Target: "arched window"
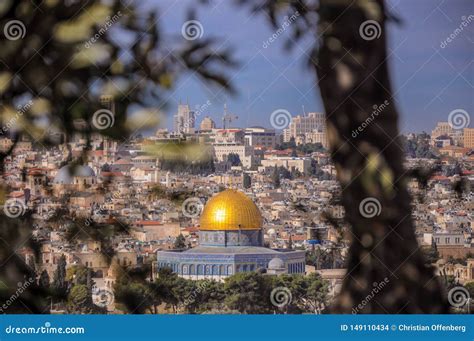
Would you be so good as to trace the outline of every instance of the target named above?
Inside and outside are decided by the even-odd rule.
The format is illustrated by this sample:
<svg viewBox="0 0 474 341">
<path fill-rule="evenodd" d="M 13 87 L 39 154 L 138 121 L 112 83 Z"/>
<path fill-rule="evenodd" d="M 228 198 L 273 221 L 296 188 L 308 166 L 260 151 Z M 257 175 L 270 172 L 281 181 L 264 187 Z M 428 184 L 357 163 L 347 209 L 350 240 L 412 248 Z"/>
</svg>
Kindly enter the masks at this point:
<svg viewBox="0 0 474 341">
<path fill-rule="evenodd" d="M 189 274 L 191 275 L 195 275 L 195 265 L 193 264 L 192 263 L 189 267 Z"/>
<path fill-rule="evenodd" d="M 228 265 L 227 268 L 227 275 L 232 275 L 233 272 L 232 265 Z"/>
<path fill-rule="evenodd" d="M 213 265 L 212 268 L 212 275 L 218 275 L 218 267 L 217 265 Z"/>
<path fill-rule="evenodd" d="M 243 272 L 247 272 L 247 265 L 245 265 L 247 264 L 243 265 Z"/>
<path fill-rule="evenodd" d="M 203 275 L 203 265 L 199 264 L 197 266 L 197 275 Z"/>
<path fill-rule="evenodd" d="M 220 265 L 219 270 L 219 275 L 225 275 L 225 267 L 224 265 Z"/>
</svg>

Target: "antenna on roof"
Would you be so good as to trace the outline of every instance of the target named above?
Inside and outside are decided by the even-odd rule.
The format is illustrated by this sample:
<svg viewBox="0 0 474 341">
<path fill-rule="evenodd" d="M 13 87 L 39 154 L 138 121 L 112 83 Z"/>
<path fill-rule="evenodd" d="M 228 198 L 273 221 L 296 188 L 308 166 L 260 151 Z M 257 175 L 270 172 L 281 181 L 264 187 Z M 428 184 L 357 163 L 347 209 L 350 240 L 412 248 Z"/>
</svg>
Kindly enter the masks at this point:
<svg viewBox="0 0 474 341">
<path fill-rule="evenodd" d="M 302 105 L 303 116 L 306 116 L 305 109 L 304 105 Z"/>
<path fill-rule="evenodd" d="M 226 127 L 226 123 L 231 124 L 231 122 L 238 119 L 238 116 L 232 114 L 228 112 L 227 107 L 227 103 L 224 103 L 224 111 L 222 119 L 223 123 L 223 128 L 225 131 Z"/>
</svg>

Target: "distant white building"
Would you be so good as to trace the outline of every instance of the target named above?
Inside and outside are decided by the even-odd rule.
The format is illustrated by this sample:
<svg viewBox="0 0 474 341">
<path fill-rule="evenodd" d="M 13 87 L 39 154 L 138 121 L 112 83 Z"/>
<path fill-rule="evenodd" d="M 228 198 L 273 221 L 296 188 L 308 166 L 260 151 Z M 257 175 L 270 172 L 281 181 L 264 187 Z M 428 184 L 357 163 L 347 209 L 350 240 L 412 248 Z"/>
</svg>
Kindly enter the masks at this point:
<svg viewBox="0 0 474 341">
<path fill-rule="evenodd" d="M 463 143 L 463 130 L 461 129 L 457 130 L 453 129 L 453 128 L 449 122 L 437 122 L 436 127 L 432 130 L 431 135 L 431 145 L 438 147 L 446 147 L 446 142 L 440 146 L 440 137 L 443 137 L 444 141 L 447 138 L 451 139 L 456 146 L 461 146 Z"/>
<path fill-rule="evenodd" d="M 244 131 L 240 129 L 220 129 L 215 131 L 213 147 L 215 159 L 219 162 L 226 161 L 229 154 L 237 154 L 244 168 L 251 168 L 255 161 L 255 157 L 253 146 L 245 144 L 244 135 Z"/>
<path fill-rule="evenodd" d="M 207 116 L 203 118 L 200 125 L 200 130 L 203 131 L 210 131 L 216 128 L 216 124 L 215 123 L 210 117 Z"/>
<path fill-rule="evenodd" d="M 254 160 L 254 151 L 251 146 L 243 145 L 222 144 L 220 145 L 214 145 L 214 153 L 216 160 L 220 162 L 227 161 L 227 156 L 230 154 L 235 154 L 239 155 L 240 160 L 244 168 L 249 168 L 253 166 Z"/>
<path fill-rule="evenodd" d="M 195 112 L 191 110 L 188 104 L 179 104 L 177 113 L 174 116 L 174 133 L 184 133 L 188 134 L 190 133 L 194 133 L 195 127 Z"/>
<path fill-rule="evenodd" d="M 309 173 L 311 166 L 311 158 L 307 157 L 271 157 L 267 159 L 261 160 L 261 167 L 259 167 L 259 170 L 266 170 L 270 168 L 279 167 L 283 167 L 291 171 L 297 170 L 302 173 L 307 174 Z"/>
<path fill-rule="evenodd" d="M 288 128 L 284 130 L 283 134 L 284 142 L 289 142 L 293 138 L 301 143 L 321 143 L 325 148 L 328 144 L 327 139 L 325 115 L 322 113 L 313 112 L 303 116 L 299 115 L 292 118 L 292 122 L 289 124 Z"/>
<path fill-rule="evenodd" d="M 269 148 L 274 148 L 277 143 L 276 135 L 274 129 L 270 129 L 261 127 L 252 127 L 245 129 L 245 144 L 252 146 L 261 146 Z"/>
</svg>

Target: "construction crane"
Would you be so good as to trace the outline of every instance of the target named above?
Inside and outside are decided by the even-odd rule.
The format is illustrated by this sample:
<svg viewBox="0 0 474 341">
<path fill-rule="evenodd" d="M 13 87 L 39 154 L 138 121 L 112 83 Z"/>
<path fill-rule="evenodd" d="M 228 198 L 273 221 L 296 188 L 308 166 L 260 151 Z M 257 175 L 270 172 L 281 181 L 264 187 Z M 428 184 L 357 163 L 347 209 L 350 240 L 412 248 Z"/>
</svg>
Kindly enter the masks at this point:
<svg viewBox="0 0 474 341">
<path fill-rule="evenodd" d="M 238 116 L 234 115 L 235 114 L 228 113 L 227 108 L 227 104 L 224 104 L 224 113 L 222 118 L 223 124 L 223 128 L 225 131 L 226 127 L 226 123 L 228 123 L 230 125 L 231 122 L 238 119 Z"/>
</svg>

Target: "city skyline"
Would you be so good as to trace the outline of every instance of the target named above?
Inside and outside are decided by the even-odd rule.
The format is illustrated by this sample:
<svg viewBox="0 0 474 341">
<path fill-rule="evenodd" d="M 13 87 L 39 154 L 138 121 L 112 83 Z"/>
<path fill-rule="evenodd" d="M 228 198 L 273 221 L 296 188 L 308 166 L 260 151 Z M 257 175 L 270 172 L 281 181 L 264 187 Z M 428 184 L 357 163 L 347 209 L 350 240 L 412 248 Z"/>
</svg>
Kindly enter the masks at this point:
<svg viewBox="0 0 474 341">
<path fill-rule="evenodd" d="M 160 129 L 164 128 L 170 131 L 175 131 L 173 118 L 177 114 L 179 105 L 189 105 L 190 111 L 200 112 L 194 119 L 196 129 L 198 129 L 202 121 L 206 118 L 211 118 L 216 125 L 216 129 L 223 128 L 222 122 L 226 103 L 223 104 L 220 113 L 218 108 L 214 111 L 209 111 L 207 110 L 213 106 L 207 102 L 203 102 L 203 104 L 195 104 L 188 102 L 180 101 L 173 110 L 170 108 L 166 115 L 167 125 L 159 125 L 155 128 Z M 261 124 L 245 125 L 239 124 L 240 120 L 236 119 L 237 123 L 226 128 L 242 129 L 254 127 L 260 127 L 274 129 L 278 132 L 282 133 L 288 126 L 281 128 L 272 126 L 272 123 L 270 119 L 266 122 L 262 122 Z M 438 120 L 433 120 L 433 122 L 429 122 L 425 127 L 420 130 L 401 131 L 401 134 L 420 133 L 425 132 L 429 134 L 436 126 L 439 122 L 449 122 L 449 114 L 444 119 Z M 324 111 L 312 110 L 302 106 L 300 111 L 295 113 L 289 112 L 292 119 L 299 116 L 303 116 L 304 117 L 311 113 L 324 113 Z M 239 111 L 231 108 L 227 108 L 227 112 L 234 114 L 239 117 Z M 154 134 L 157 129 L 150 129 L 146 135 Z M 473 124 L 469 120 L 470 124 L 462 128 L 472 128 Z M 275 112 L 284 109 L 278 109 L 273 112 Z M 205 110 L 199 109 L 203 107 L 206 108 Z"/>
<path fill-rule="evenodd" d="M 280 109 L 287 110 L 294 116 L 302 113 L 303 105 L 306 112 L 324 112 L 313 75 L 303 66 L 310 45 L 305 41 L 299 42 L 291 52 L 284 49 L 288 28 L 271 43 L 267 40 L 275 33 L 262 16 L 250 16 L 247 9 L 239 9 L 226 2 L 212 2 L 208 10 L 197 10 L 197 17 L 203 28 L 203 39 L 218 37 L 221 49 L 233 49 L 237 60 L 243 62 L 230 75 L 238 92 L 237 97 L 228 96 L 224 92 L 204 86 L 195 75 L 187 75 L 178 80 L 177 86 L 168 97 L 169 107 L 165 109 L 166 122 L 163 127 L 172 127 L 172 117 L 179 101 L 188 99 L 191 104 L 201 105 L 210 100 L 209 115 L 216 123 L 220 121 L 223 105 L 227 103 L 229 110 L 239 116 L 235 126 L 269 126 L 271 112 Z M 401 133 L 430 131 L 438 121 L 446 121 L 450 112 L 456 109 L 463 109 L 472 115 L 474 104 L 470 96 L 473 87 L 472 36 L 474 25 L 469 10 L 469 1 L 457 0 L 457 6 L 451 6 L 442 0 L 438 0 L 434 6 L 433 1 L 418 1 L 415 5 L 410 2 L 389 1 L 388 5 L 392 13 L 404 21 L 399 24 L 392 22 L 388 25 L 389 49 L 389 63 L 397 105 L 402 113 L 399 124 Z M 165 32 L 172 36 L 180 35 L 183 23 L 187 21 L 186 10 L 191 1 L 159 1 L 162 12 L 162 25 Z M 144 7 L 154 8 L 159 4 L 155 1 Z M 449 38 L 454 33 L 454 38 L 450 42 L 439 37 Z M 464 23 L 463 31 L 455 32 Z"/>
</svg>

